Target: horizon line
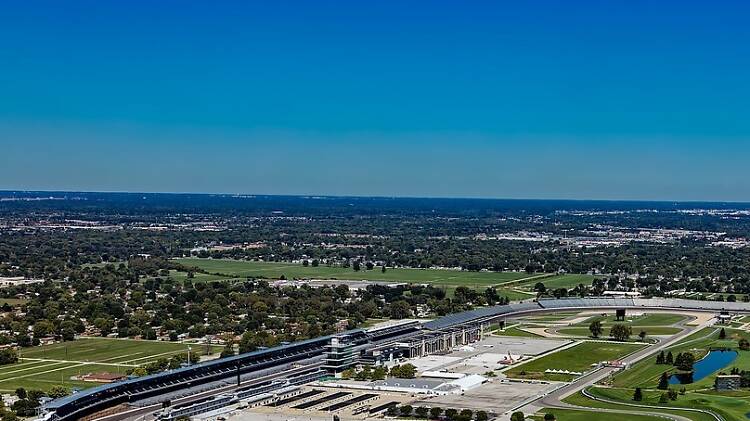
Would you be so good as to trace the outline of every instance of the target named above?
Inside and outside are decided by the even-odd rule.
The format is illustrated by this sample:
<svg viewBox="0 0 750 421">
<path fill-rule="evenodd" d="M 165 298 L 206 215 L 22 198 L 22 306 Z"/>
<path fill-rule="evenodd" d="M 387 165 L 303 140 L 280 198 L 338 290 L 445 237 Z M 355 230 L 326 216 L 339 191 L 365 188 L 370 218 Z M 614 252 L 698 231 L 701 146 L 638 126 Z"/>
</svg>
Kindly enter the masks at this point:
<svg viewBox="0 0 750 421">
<path fill-rule="evenodd" d="M 379 195 L 352 195 L 318 194 L 279 194 L 257 193 L 215 192 L 185 192 L 149 191 L 99 190 L 54 190 L 22 189 L 18 190 L 0 189 L 0 194 L 7 193 L 53 193 L 72 194 L 78 193 L 89 194 L 111 194 L 180 195 L 215 196 L 238 196 L 271 197 L 319 198 L 388 199 L 394 200 L 403 199 L 432 200 L 475 200 L 498 201 L 527 201 L 590 202 L 631 203 L 673 203 L 688 204 L 692 203 L 713 204 L 729 204 L 750 205 L 750 201 L 734 201 L 702 199 L 698 200 L 650 199 L 607 199 L 585 198 L 529 198 L 495 197 L 447 196 L 422 196 L 400 195 L 391 196 Z"/>
</svg>

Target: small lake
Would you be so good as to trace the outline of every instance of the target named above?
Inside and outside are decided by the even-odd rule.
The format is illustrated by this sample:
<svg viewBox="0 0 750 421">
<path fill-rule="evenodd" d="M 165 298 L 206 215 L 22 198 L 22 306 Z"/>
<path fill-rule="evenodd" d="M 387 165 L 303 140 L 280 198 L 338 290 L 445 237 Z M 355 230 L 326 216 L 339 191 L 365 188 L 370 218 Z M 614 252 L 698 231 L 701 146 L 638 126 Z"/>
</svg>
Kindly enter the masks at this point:
<svg viewBox="0 0 750 421">
<path fill-rule="evenodd" d="M 696 362 L 692 373 L 684 374 L 678 374 L 672 375 L 669 379 L 669 384 L 688 384 L 700 380 L 717 371 L 726 367 L 734 361 L 738 355 L 737 351 L 729 350 L 715 350 L 709 352 L 704 358 Z"/>
</svg>

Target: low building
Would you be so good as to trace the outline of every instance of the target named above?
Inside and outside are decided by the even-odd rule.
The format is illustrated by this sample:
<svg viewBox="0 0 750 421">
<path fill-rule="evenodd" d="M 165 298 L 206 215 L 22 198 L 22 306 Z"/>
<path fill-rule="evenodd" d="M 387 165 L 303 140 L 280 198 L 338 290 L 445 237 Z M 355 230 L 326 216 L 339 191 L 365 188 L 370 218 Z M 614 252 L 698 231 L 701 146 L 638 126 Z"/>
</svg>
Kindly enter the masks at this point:
<svg viewBox="0 0 750 421">
<path fill-rule="evenodd" d="M 0 288 L 3 288 L 17 286 L 35 284 L 42 283 L 46 282 L 42 279 L 27 279 L 23 277 L 0 277 Z"/>
<path fill-rule="evenodd" d="M 741 383 L 741 375 L 717 375 L 715 381 L 715 390 L 720 391 L 729 391 L 736 390 L 740 389 Z"/>
<path fill-rule="evenodd" d="M 87 381 L 91 382 L 104 383 L 112 383 L 118 381 L 125 380 L 126 376 L 122 374 L 112 373 L 90 373 L 77 376 L 76 380 Z"/>
</svg>

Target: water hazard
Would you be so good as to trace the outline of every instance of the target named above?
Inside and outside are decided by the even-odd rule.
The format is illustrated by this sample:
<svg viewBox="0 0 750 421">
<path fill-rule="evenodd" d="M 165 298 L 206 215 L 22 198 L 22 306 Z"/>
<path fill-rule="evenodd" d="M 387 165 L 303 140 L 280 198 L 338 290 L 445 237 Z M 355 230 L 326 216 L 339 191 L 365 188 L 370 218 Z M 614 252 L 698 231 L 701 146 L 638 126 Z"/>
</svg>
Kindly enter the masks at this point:
<svg viewBox="0 0 750 421">
<path fill-rule="evenodd" d="M 738 352 L 731 350 L 715 350 L 710 352 L 702 359 L 694 364 L 694 372 L 685 374 L 678 374 L 672 375 L 669 379 L 669 384 L 689 384 L 701 380 L 711 374 L 731 364 L 737 358 Z"/>
</svg>

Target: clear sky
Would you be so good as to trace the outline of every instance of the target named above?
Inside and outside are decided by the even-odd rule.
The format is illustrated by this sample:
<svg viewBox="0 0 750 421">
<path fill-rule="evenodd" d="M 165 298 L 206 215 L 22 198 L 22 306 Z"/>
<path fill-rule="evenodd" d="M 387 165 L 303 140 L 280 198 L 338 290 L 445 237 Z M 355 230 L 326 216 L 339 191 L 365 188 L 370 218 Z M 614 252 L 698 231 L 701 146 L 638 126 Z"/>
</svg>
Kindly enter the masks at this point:
<svg viewBox="0 0 750 421">
<path fill-rule="evenodd" d="M 750 201 L 750 6 L 741 1 L 387 1 L 81 1 L 5 2 L 0 15 L 0 189 L 17 189 L 528 198 L 565 198 Z"/>
</svg>

